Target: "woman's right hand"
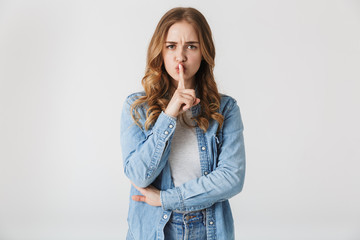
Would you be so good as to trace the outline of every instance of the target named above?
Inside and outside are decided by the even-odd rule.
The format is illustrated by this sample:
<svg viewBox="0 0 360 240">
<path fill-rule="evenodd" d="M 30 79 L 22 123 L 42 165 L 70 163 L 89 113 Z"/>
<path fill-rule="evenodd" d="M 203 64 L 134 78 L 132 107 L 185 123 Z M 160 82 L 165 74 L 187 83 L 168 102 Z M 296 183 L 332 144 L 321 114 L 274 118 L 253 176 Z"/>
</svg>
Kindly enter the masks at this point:
<svg viewBox="0 0 360 240">
<path fill-rule="evenodd" d="M 196 105 L 200 102 L 200 98 L 196 98 L 195 91 L 194 89 L 185 89 L 185 85 L 183 67 L 180 63 L 179 66 L 179 79 L 178 86 L 171 99 L 165 111 L 166 114 L 171 116 L 177 118 L 178 115 Z"/>
</svg>

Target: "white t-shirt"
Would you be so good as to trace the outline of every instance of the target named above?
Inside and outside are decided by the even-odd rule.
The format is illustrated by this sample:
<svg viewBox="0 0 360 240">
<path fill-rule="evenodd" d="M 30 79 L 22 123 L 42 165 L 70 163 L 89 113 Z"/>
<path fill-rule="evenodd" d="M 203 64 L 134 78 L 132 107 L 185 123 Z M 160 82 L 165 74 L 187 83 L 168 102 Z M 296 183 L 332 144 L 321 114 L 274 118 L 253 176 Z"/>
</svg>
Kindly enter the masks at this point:
<svg viewBox="0 0 360 240">
<path fill-rule="evenodd" d="M 176 127 L 171 143 L 171 148 L 169 158 L 169 160 L 172 177 L 175 187 L 181 185 L 187 181 L 201 177 L 201 170 L 200 161 L 197 138 L 196 132 L 195 128 L 191 128 L 185 125 L 185 124 L 180 116 L 178 116 L 177 121 Z M 192 116 L 191 108 L 185 112 L 184 117 L 187 123 L 194 126 L 195 122 L 190 119 Z"/>
</svg>

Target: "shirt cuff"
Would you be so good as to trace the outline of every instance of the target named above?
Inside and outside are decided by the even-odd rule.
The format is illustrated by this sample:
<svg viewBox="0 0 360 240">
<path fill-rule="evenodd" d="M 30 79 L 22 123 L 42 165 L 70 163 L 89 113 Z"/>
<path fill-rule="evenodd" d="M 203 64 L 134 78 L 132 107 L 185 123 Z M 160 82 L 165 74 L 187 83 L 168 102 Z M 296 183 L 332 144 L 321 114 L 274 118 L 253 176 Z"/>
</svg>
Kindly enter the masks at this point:
<svg viewBox="0 0 360 240">
<path fill-rule="evenodd" d="M 153 128 L 153 131 L 159 135 L 162 140 L 167 140 L 172 134 L 175 130 L 176 124 L 176 118 L 173 117 L 166 114 L 162 111 L 158 117 L 155 124 Z"/>
<path fill-rule="evenodd" d="M 169 189 L 160 191 L 160 198 L 163 210 L 174 210 L 183 211 L 185 208 L 183 198 L 179 187 Z"/>
</svg>

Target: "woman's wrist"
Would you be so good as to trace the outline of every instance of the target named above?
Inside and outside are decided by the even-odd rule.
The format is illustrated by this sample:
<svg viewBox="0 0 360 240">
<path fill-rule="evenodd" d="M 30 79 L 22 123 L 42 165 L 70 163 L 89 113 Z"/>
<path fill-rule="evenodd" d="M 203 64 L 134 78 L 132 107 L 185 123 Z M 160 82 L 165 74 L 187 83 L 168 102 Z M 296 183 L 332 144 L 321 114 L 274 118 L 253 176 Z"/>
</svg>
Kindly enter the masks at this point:
<svg viewBox="0 0 360 240">
<path fill-rule="evenodd" d="M 174 118 L 176 120 L 177 119 L 177 115 L 173 113 L 171 113 L 165 109 L 164 113 L 168 116 Z"/>
</svg>

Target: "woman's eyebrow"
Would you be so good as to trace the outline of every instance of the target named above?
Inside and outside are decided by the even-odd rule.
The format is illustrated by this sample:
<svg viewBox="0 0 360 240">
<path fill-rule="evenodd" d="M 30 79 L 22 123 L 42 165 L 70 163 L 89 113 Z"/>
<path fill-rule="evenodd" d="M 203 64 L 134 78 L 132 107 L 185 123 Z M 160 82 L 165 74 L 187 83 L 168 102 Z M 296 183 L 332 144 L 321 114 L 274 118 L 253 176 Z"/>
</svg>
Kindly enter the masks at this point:
<svg viewBox="0 0 360 240">
<path fill-rule="evenodd" d="M 199 44 L 199 42 L 197 41 L 188 41 L 184 43 L 188 44 Z M 164 43 L 173 44 L 177 44 L 177 42 L 173 41 L 167 41 Z"/>
</svg>

